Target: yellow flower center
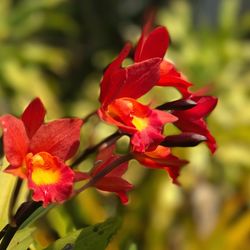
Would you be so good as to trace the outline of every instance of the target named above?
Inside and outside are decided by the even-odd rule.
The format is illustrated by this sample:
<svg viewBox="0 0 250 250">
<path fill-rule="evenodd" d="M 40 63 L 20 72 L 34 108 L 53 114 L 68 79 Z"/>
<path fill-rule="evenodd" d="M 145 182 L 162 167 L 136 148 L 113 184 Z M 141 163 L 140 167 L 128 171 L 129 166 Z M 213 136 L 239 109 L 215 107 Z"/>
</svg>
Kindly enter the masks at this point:
<svg viewBox="0 0 250 250">
<path fill-rule="evenodd" d="M 49 153 L 43 152 L 42 152 L 30 157 L 28 160 L 29 164 L 31 164 L 32 169 L 31 178 L 33 182 L 37 185 L 49 185 L 58 183 L 60 179 L 61 175 L 60 171 L 54 160 L 53 155 L 52 157 Z"/>
<path fill-rule="evenodd" d="M 148 118 L 141 118 L 134 116 L 132 120 L 132 124 L 135 126 L 137 130 L 141 131 L 145 129 L 148 125 Z"/>
</svg>

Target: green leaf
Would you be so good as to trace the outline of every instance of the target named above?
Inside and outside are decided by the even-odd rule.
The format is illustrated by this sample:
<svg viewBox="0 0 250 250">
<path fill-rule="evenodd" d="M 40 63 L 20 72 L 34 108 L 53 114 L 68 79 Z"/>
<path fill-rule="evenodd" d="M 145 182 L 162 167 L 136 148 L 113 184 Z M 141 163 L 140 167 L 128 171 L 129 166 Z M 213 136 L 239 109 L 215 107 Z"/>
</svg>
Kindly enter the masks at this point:
<svg viewBox="0 0 250 250">
<path fill-rule="evenodd" d="M 65 237 L 58 240 L 47 248 L 44 250 L 60 250 L 64 249 L 73 250 L 104 250 L 108 244 L 111 238 L 116 232 L 119 228 L 121 224 L 121 220 L 118 218 L 111 218 L 102 223 L 91 226 L 86 227 L 81 230 L 78 230 L 69 234 Z"/>
<path fill-rule="evenodd" d="M 104 250 L 108 244 L 111 238 L 116 232 L 119 228 L 121 224 L 121 220 L 117 218 L 111 218 L 102 223 L 92 226 L 86 228 L 82 230 L 75 243 L 75 245 L 74 250 Z"/>
<path fill-rule="evenodd" d="M 8 250 L 21 250 L 28 249 L 28 247 L 32 244 L 33 240 L 32 233 L 34 232 L 35 228 L 26 228 L 22 230 L 18 230 L 11 242 L 10 247 L 9 245 Z"/>
<path fill-rule="evenodd" d="M 8 214 L 9 204 L 13 190 L 16 181 L 16 177 L 10 175 L 2 172 L 0 174 L 0 186 L 5 188 L 1 188 L 0 210 L 0 229 L 5 226 L 8 222 Z"/>
<path fill-rule="evenodd" d="M 46 250 L 60 250 L 64 249 L 73 250 L 73 246 L 74 243 L 81 232 L 82 231 L 81 229 L 76 231 L 75 231 L 60 239 L 55 242 L 45 249 Z M 70 247 L 71 245 L 72 247 Z"/>
</svg>

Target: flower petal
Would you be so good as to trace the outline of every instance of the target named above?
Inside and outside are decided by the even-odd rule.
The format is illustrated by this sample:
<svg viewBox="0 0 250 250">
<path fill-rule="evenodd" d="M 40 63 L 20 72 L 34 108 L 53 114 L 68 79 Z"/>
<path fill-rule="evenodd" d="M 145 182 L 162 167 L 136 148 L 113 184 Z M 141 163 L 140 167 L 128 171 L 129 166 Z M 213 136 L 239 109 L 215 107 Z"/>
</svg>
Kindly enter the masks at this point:
<svg viewBox="0 0 250 250">
<path fill-rule="evenodd" d="M 26 158 L 26 162 L 28 169 L 28 187 L 34 191 L 32 198 L 36 201 L 42 201 L 44 207 L 51 203 L 61 203 L 69 199 L 72 193 L 73 187 L 74 175 L 74 171 L 64 164 L 64 162 L 57 157 L 53 156 L 46 152 L 41 152 L 34 155 L 30 153 Z"/>
<path fill-rule="evenodd" d="M 8 173 L 21 178 L 22 179 L 26 179 L 27 177 L 27 170 L 25 165 L 24 165 L 17 167 L 9 165 L 8 167 L 3 170 L 5 171 L 3 172 Z"/>
<path fill-rule="evenodd" d="M 145 60 L 152 58 L 157 57 L 163 58 L 169 45 L 170 40 L 168 32 L 165 27 L 159 26 L 149 33 L 149 28 L 147 27 L 143 30 L 141 38 L 140 38 L 137 46 L 135 52 L 134 60 L 137 62 Z"/>
<path fill-rule="evenodd" d="M 50 155 L 58 156 L 61 160 L 66 160 L 70 158 L 75 154 L 77 150 L 79 145 L 80 133 L 80 129 L 83 123 L 82 119 L 75 118 L 73 119 L 59 119 L 42 125 L 37 131 L 33 137 L 30 143 L 30 151 L 33 153 L 38 153 L 43 151 L 52 154 Z"/>
<path fill-rule="evenodd" d="M 18 167 L 22 165 L 25 156 L 27 152 L 29 143 L 29 139 L 26 133 L 25 127 L 22 121 L 22 120 L 19 119 L 11 115 L 5 115 L 0 117 L 0 122 L 2 126 L 3 130 L 3 139 L 4 151 L 7 159 L 10 164 L 14 167 Z"/>
<path fill-rule="evenodd" d="M 170 149 L 166 147 L 160 146 L 158 146 L 154 151 L 143 153 L 145 154 L 139 153 L 140 154 L 136 153 L 135 157 L 140 163 L 146 167 L 152 168 L 155 169 L 163 169 L 167 171 L 169 175 L 172 179 L 173 183 L 178 184 L 179 184 L 177 178 L 179 175 L 181 168 L 188 163 L 188 161 L 180 159 L 173 155 L 171 153 Z"/>
<path fill-rule="evenodd" d="M 116 99 L 124 97 L 128 97 L 137 99 L 146 93 L 158 82 L 160 74 L 160 64 L 162 60 L 161 58 L 152 58 L 142 62 L 136 63 L 126 68 L 121 68 L 114 71 L 109 80 L 108 90 L 105 95 L 105 99 L 103 98 L 102 106 L 105 108 L 109 104 Z"/>
<path fill-rule="evenodd" d="M 211 113 L 217 104 L 218 100 L 216 97 L 210 96 L 197 96 L 190 98 L 193 100 L 198 104 L 196 106 L 190 109 L 184 111 L 180 111 L 182 116 L 190 117 L 188 118 L 191 119 L 199 119 L 204 117 Z"/>
<path fill-rule="evenodd" d="M 28 106 L 23 113 L 21 118 L 25 126 L 28 137 L 30 138 L 34 135 L 37 130 L 42 124 L 44 122 L 44 118 L 46 113 L 46 111 L 40 99 L 39 98 L 35 98 Z"/>
<path fill-rule="evenodd" d="M 111 144 L 110 146 L 102 148 L 101 149 L 98 154 L 96 158 L 96 162 L 100 162 L 100 164 L 94 167 L 91 172 L 91 175 L 94 176 L 100 172 L 103 169 L 119 158 L 119 155 L 116 155 L 115 152 L 115 144 Z M 124 175 L 128 168 L 128 163 L 127 162 L 123 163 L 118 166 L 105 176 L 114 177 L 122 177 L 123 173 Z"/>
<path fill-rule="evenodd" d="M 108 67 L 104 73 L 103 78 L 101 81 L 100 88 L 101 88 L 100 95 L 99 99 L 101 103 L 105 103 L 109 95 L 109 91 L 116 86 L 111 86 L 112 84 L 111 79 L 111 75 L 119 69 L 121 68 L 121 65 L 123 61 L 128 55 L 132 47 L 130 43 L 127 43 L 122 50 L 118 56 Z"/>
<path fill-rule="evenodd" d="M 193 85 L 185 79 L 184 78 L 175 68 L 173 64 L 165 60 L 164 59 L 161 63 L 160 68 L 160 78 L 157 84 L 157 86 L 165 86 L 174 87 L 178 89 L 181 94 L 185 97 L 191 94 L 190 93 L 188 90 L 189 87 Z"/>
<path fill-rule="evenodd" d="M 105 177 L 98 181 L 95 185 L 95 187 L 103 191 L 111 192 L 115 192 L 120 198 L 120 199 L 124 205 L 125 204 L 128 202 L 127 194 L 125 194 L 133 188 L 132 184 L 131 184 L 125 180 L 119 177 L 115 177 L 105 176 Z"/>
<path fill-rule="evenodd" d="M 211 152 L 213 153 L 215 152 L 217 147 L 216 142 L 216 141 L 209 131 L 205 122 L 203 119 L 193 120 L 191 119 L 187 120 L 182 117 L 179 116 L 179 120 L 174 124 L 182 131 L 185 132 L 190 132 L 200 134 L 206 137 L 207 139 L 206 143 L 208 146 Z"/>
</svg>

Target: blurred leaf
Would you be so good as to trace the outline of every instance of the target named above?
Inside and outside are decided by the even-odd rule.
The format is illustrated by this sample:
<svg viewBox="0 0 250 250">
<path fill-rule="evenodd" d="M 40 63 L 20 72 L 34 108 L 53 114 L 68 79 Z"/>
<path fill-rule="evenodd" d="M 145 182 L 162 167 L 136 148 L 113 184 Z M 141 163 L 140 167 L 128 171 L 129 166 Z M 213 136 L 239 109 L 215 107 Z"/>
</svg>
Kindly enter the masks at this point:
<svg viewBox="0 0 250 250">
<path fill-rule="evenodd" d="M 111 218 L 113 219 L 109 219 L 102 223 L 92 226 L 86 228 L 82 230 L 75 243 L 75 245 L 74 250 L 83 250 L 81 249 L 90 250 L 104 250 L 108 244 L 111 238 L 116 232 L 119 228 L 121 224 L 121 220 L 117 218 Z"/>
<path fill-rule="evenodd" d="M 83 230 L 78 230 L 74 232 L 73 232 L 62 238 L 58 240 L 54 243 L 45 249 L 46 250 L 61 250 L 65 249 L 71 250 L 71 249 L 73 250 L 73 243 L 74 243 L 81 232 Z M 70 247 L 71 245 L 72 247 Z"/>
<path fill-rule="evenodd" d="M 105 221 L 105 222 L 83 228 L 82 230 L 78 230 L 74 232 L 67 235 L 67 236 L 60 239 L 44 250 L 60 250 L 64 249 L 85 250 L 104 250 L 108 244 L 111 238 L 116 232 L 119 228 L 121 224 L 121 220 L 117 218 L 113 218 Z"/>
<path fill-rule="evenodd" d="M 9 203 L 12 195 L 13 189 L 15 185 L 16 179 L 16 177 L 12 176 L 12 175 L 1 172 L 0 175 L 0 186 L 2 187 L 1 189 L 0 208 L 0 228 L 3 228 L 8 222 L 8 215 Z"/>
<path fill-rule="evenodd" d="M 64 207 L 65 206 L 58 206 L 51 210 L 50 210 L 48 214 L 47 215 L 48 220 L 50 224 L 60 237 L 64 237 L 65 236 L 70 232 L 72 232 L 75 228 L 72 221 L 70 216 L 69 215 L 66 211 Z"/>
<path fill-rule="evenodd" d="M 31 215 L 24 221 L 20 228 L 21 229 L 22 229 L 32 224 L 33 223 L 39 218 L 45 214 L 56 205 L 51 205 L 45 208 L 41 207 L 40 207 Z"/>
<path fill-rule="evenodd" d="M 32 234 L 35 230 L 35 228 L 26 228 L 18 231 L 17 232 L 11 242 L 8 248 L 8 250 L 21 250 L 28 249 L 28 247 L 32 244 L 33 240 Z"/>
</svg>

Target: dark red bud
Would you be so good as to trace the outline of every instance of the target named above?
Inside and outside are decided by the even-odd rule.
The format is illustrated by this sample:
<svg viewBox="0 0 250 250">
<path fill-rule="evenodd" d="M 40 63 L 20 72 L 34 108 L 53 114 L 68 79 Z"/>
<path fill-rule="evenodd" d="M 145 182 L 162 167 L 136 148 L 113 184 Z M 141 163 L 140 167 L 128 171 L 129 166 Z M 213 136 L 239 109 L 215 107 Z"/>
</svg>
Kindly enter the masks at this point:
<svg viewBox="0 0 250 250">
<path fill-rule="evenodd" d="M 177 135 L 173 135 L 165 137 L 164 141 L 161 144 L 161 145 L 169 147 L 192 147 L 197 145 L 207 140 L 208 139 L 204 136 L 199 134 L 194 133 L 190 133 L 186 132 L 188 133 L 184 133 Z"/>
<path fill-rule="evenodd" d="M 186 110 L 194 107 L 198 104 L 196 102 L 190 99 L 180 99 L 182 100 L 171 101 L 173 102 L 168 102 L 164 104 L 157 107 L 157 109 L 162 110 Z"/>
</svg>

